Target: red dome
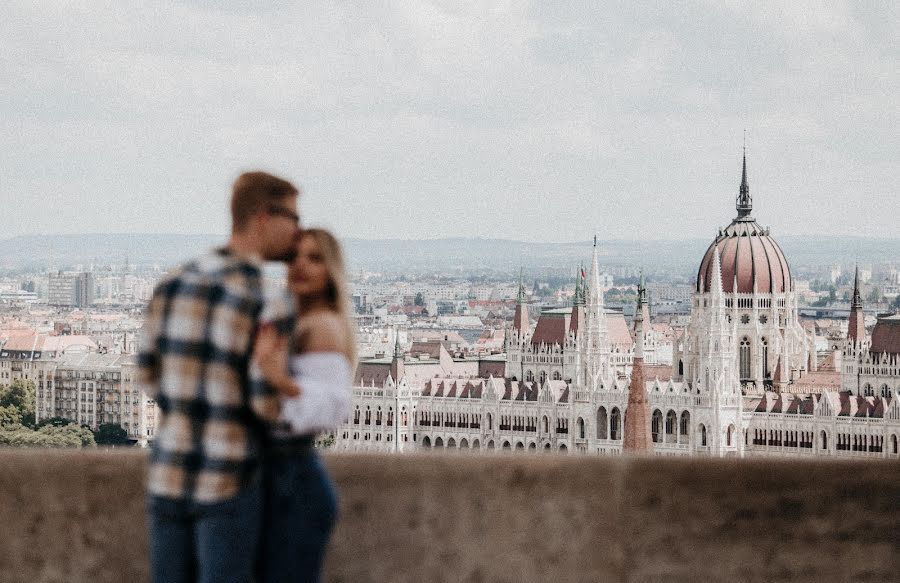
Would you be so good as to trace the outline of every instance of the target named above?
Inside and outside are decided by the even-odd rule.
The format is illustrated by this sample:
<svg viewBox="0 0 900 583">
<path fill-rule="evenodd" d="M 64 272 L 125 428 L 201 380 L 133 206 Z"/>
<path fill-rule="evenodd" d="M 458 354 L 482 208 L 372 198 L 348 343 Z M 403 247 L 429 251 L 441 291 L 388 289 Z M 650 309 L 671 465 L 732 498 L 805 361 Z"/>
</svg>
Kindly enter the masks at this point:
<svg viewBox="0 0 900 583">
<path fill-rule="evenodd" d="M 768 232 L 751 219 L 747 217 L 737 219 L 717 237 L 708 249 L 701 263 L 697 280 L 697 292 L 710 292 L 714 249 L 718 246 L 721 264 L 723 289 L 727 293 L 754 293 L 754 282 L 758 293 L 782 293 L 793 290 L 793 284 L 787 260 L 779 246 Z M 733 289 L 737 278 L 737 289 Z"/>
</svg>

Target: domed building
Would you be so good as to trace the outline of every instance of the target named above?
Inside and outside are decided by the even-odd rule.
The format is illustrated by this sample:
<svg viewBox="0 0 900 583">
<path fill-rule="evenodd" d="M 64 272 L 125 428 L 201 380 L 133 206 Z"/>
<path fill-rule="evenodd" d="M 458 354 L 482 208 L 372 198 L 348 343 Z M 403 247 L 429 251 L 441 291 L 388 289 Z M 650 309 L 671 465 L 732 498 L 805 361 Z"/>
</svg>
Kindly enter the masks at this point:
<svg viewBox="0 0 900 583">
<path fill-rule="evenodd" d="M 744 395 L 762 394 L 766 389 L 789 390 L 790 383 L 806 371 L 815 369 L 814 341 L 799 323 L 796 297 L 790 267 L 783 252 L 767 228 L 761 227 L 752 216 L 753 207 L 748 182 L 745 153 L 741 182 L 736 202 L 737 215 L 728 227 L 721 229 L 710 245 L 699 266 L 691 316 L 691 323 L 680 345 L 676 346 L 676 377 L 703 386 L 708 367 L 704 362 L 705 353 L 702 344 L 710 335 L 714 307 L 712 296 L 717 285 L 721 287 L 725 319 L 730 328 L 730 340 L 735 358 L 734 372 Z M 719 256 L 721 279 L 714 269 L 714 257 Z"/>
</svg>

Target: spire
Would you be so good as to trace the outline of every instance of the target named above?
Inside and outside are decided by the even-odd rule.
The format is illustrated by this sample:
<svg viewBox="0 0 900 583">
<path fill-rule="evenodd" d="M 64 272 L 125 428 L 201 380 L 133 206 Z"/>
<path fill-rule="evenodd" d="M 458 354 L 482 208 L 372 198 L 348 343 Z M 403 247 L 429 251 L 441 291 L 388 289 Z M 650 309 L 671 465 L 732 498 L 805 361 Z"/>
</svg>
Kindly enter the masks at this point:
<svg viewBox="0 0 900 583">
<path fill-rule="evenodd" d="M 635 341 L 634 356 L 636 362 L 639 358 L 642 362 L 644 356 L 643 351 L 644 339 L 643 334 L 644 314 L 643 312 L 645 304 L 645 290 L 642 291 L 643 283 L 643 276 L 642 282 L 640 287 L 634 319 Z"/>
<path fill-rule="evenodd" d="M 723 294 L 722 272 L 721 268 L 720 255 L 717 244 L 715 244 L 714 251 L 713 262 L 710 286 L 710 291 L 713 297 L 719 297 Z M 733 290 L 737 290 L 736 284 Z M 735 282 L 737 277 L 735 274 Z"/>
<path fill-rule="evenodd" d="M 525 293 L 523 279 L 523 269 L 520 268 L 520 274 L 519 287 L 513 325 L 514 330 L 521 335 L 526 334 L 530 329 L 530 325 L 527 306 L 525 303 Z"/>
<path fill-rule="evenodd" d="M 525 300 L 525 293 L 523 281 L 523 268 L 520 267 L 520 274 L 518 291 L 517 296 L 517 304 L 522 304 Z"/>
<path fill-rule="evenodd" d="M 640 298 L 635 314 L 635 328 L 636 336 L 633 363 L 623 430 L 623 451 L 627 453 L 642 454 L 653 453 L 653 444 L 651 434 L 649 401 L 647 397 L 643 366 L 643 317 Z M 643 288 L 643 276 L 641 286 Z"/>
<path fill-rule="evenodd" d="M 750 195 L 747 177 L 746 152 L 746 146 L 744 146 L 743 159 L 742 178 L 736 203 L 736 207 L 738 214 L 738 219 L 749 217 L 752 211 L 752 199 Z"/>
<path fill-rule="evenodd" d="M 582 279 L 583 269 L 580 265 L 576 274 L 576 283 L 574 296 L 573 301 L 573 306 L 575 307 L 583 305 L 585 304 L 582 284 L 583 278 Z"/>
<path fill-rule="evenodd" d="M 395 329 L 395 342 L 393 354 L 393 358 L 402 358 L 403 354 L 400 343 L 399 336 L 399 329 Z"/>
<path fill-rule="evenodd" d="M 862 342 L 865 338 L 865 320 L 859 284 L 859 270 L 857 264 L 855 273 L 854 288 L 848 326 L 848 340 L 855 344 Z"/>
</svg>

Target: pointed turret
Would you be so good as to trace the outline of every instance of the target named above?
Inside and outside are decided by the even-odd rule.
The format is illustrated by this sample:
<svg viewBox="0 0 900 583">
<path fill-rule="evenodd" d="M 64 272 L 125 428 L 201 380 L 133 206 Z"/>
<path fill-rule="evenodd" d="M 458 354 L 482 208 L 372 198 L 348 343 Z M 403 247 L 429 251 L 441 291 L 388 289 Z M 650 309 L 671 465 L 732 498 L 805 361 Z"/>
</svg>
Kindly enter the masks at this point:
<svg viewBox="0 0 900 583">
<path fill-rule="evenodd" d="M 583 272 L 583 268 L 579 266 L 576 276 L 576 284 L 573 302 L 573 307 L 570 321 L 569 332 L 576 335 L 584 328 L 584 322 L 585 314 L 584 305 Z"/>
<path fill-rule="evenodd" d="M 749 186 L 747 176 L 746 153 L 746 148 L 744 148 L 743 159 L 742 179 L 739 190 L 739 194 L 736 201 L 736 207 L 738 214 L 738 219 L 749 218 L 752 211 L 752 199 L 750 195 Z"/>
<path fill-rule="evenodd" d="M 390 370 L 391 376 L 397 384 L 405 375 L 405 365 L 404 354 L 400 344 L 399 335 L 399 327 L 395 331 L 395 340 Z"/>
<path fill-rule="evenodd" d="M 639 298 L 635 313 L 635 343 L 633 365 L 629 388 L 628 403 L 625 412 L 623 444 L 623 452 L 630 453 L 645 454 L 652 453 L 653 449 L 650 412 L 643 367 L 643 333 L 644 317 Z"/>
<path fill-rule="evenodd" d="M 641 312 L 642 319 L 645 325 L 649 327 L 650 319 L 649 298 L 644 279 L 643 270 L 641 270 L 637 293 L 638 291 L 637 310 Z M 635 317 L 635 334 L 636 332 L 637 320 Z"/>
<path fill-rule="evenodd" d="M 854 282 L 854 287 L 851 305 L 848 328 L 848 340 L 855 345 L 861 343 L 865 338 L 865 326 L 863 309 L 861 294 L 859 284 L 859 270 L 857 264 L 856 268 Z"/>
<path fill-rule="evenodd" d="M 525 293 L 523 277 L 523 270 L 520 268 L 520 276 L 518 293 L 514 319 L 513 328 L 520 336 L 527 334 L 530 329 L 530 325 L 527 306 L 525 303 Z"/>
<path fill-rule="evenodd" d="M 588 280 L 583 287 L 587 289 L 585 294 L 586 306 L 585 311 L 586 315 L 585 323 L 588 333 L 584 335 L 585 339 L 584 349 L 585 361 L 585 379 L 591 387 L 596 383 L 600 383 L 607 374 L 609 366 L 609 347 L 607 341 L 607 329 L 603 290 L 600 281 L 599 254 L 596 235 L 594 241 L 590 274 Z"/>
</svg>

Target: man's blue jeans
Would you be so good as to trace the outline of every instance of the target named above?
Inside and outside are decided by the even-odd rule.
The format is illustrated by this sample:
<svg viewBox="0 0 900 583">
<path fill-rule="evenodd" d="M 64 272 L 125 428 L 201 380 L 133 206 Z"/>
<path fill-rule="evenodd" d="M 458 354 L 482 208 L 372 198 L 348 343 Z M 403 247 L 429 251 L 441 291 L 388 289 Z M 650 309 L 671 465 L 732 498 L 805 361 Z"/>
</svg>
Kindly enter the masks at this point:
<svg viewBox="0 0 900 583">
<path fill-rule="evenodd" d="M 153 583 L 248 583 L 252 581 L 254 565 L 257 555 L 262 515 L 262 489 L 258 484 L 244 489 L 234 498 L 216 504 L 199 504 L 150 496 L 148 501 L 152 579 Z"/>
<path fill-rule="evenodd" d="M 296 582 L 315 583 L 319 581 L 324 552 L 336 518 L 336 495 L 332 483 L 314 450 L 310 449 L 304 453 L 281 454 L 274 452 L 269 456 L 264 466 L 265 506 L 258 581 L 262 583 Z"/>
</svg>

